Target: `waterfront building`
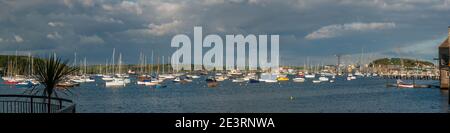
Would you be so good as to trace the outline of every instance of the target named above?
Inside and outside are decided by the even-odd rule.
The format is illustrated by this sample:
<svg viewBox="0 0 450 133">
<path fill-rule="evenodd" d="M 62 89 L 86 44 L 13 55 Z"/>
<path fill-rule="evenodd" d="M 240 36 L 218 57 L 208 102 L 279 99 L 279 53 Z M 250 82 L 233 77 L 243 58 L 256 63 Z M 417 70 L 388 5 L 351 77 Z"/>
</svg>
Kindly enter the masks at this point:
<svg viewBox="0 0 450 133">
<path fill-rule="evenodd" d="M 448 89 L 450 85 L 449 84 L 449 70 L 450 64 L 449 60 L 450 46 L 450 25 L 448 28 L 448 35 L 447 39 L 443 42 L 441 44 L 439 47 L 439 60 L 440 78 L 440 85 L 441 89 Z"/>
</svg>

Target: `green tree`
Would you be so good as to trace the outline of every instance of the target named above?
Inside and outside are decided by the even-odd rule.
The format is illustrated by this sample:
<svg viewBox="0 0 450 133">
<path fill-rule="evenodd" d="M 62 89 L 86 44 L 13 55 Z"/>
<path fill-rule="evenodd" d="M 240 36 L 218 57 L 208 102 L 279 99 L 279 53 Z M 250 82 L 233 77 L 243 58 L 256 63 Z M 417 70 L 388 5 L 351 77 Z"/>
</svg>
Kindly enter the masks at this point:
<svg viewBox="0 0 450 133">
<path fill-rule="evenodd" d="M 65 62 L 61 61 L 61 59 L 54 56 L 50 56 L 49 59 L 36 62 L 35 64 L 36 74 L 36 80 L 40 82 L 40 84 L 44 86 L 43 94 L 48 97 L 47 102 L 47 107 L 48 113 L 50 113 L 51 105 L 51 98 L 52 94 L 54 94 L 57 84 L 66 80 L 68 76 L 74 72 L 78 71 L 78 68 L 74 67 L 67 66 L 68 60 L 64 61 Z"/>
</svg>

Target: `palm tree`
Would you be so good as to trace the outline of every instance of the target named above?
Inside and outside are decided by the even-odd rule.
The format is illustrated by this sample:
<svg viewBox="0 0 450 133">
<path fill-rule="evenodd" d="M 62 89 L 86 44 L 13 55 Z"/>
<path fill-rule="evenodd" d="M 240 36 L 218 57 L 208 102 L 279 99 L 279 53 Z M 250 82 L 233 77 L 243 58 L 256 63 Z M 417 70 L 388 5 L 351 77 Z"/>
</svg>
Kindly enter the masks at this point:
<svg viewBox="0 0 450 133">
<path fill-rule="evenodd" d="M 62 82 L 68 78 L 66 77 L 79 69 L 75 67 L 71 67 L 68 65 L 68 60 L 62 62 L 61 59 L 56 57 L 56 55 L 52 55 L 54 56 L 50 56 L 48 60 L 45 60 L 37 61 L 35 65 L 36 69 L 36 80 L 40 82 L 44 87 L 43 94 L 48 97 L 47 101 L 47 105 L 48 113 L 50 113 L 51 103 L 51 97 L 53 93 L 54 95 L 56 85 L 61 82 Z"/>
</svg>

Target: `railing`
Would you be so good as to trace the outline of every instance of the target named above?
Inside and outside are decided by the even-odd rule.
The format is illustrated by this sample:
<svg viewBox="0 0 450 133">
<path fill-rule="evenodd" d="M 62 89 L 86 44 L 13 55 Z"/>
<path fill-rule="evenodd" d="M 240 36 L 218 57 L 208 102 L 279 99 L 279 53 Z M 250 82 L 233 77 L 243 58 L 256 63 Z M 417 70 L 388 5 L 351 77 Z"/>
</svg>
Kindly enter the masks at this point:
<svg viewBox="0 0 450 133">
<path fill-rule="evenodd" d="M 44 96 L 22 95 L 0 95 L 0 113 L 49 113 L 47 112 L 54 113 L 75 113 L 75 105 L 71 100 L 60 98 L 53 98 L 55 97 L 50 98 L 50 102 L 49 104 L 48 101 L 48 97 Z M 47 108 L 50 103 L 50 110 Z"/>
</svg>

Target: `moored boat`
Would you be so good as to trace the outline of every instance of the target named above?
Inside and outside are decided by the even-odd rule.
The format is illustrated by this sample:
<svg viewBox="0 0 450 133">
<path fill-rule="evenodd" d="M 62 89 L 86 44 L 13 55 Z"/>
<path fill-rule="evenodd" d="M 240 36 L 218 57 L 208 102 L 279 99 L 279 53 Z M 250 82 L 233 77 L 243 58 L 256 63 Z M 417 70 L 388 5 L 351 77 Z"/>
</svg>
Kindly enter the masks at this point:
<svg viewBox="0 0 450 133">
<path fill-rule="evenodd" d="M 294 82 L 304 82 L 305 80 L 305 78 L 297 77 L 298 78 L 294 78 L 293 81 Z"/>
<path fill-rule="evenodd" d="M 324 76 L 320 76 L 322 77 L 319 77 L 319 79 L 321 82 L 325 81 L 329 81 L 329 78 Z"/>
<path fill-rule="evenodd" d="M 289 78 L 287 77 L 278 77 L 277 80 L 280 81 L 289 81 Z"/>
<path fill-rule="evenodd" d="M 209 77 L 205 80 L 206 82 L 208 87 L 217 87 L 218 85 L 218 84 L 217 80 L 213 77 Z"/>
</svg>

